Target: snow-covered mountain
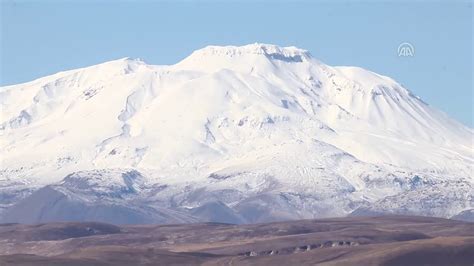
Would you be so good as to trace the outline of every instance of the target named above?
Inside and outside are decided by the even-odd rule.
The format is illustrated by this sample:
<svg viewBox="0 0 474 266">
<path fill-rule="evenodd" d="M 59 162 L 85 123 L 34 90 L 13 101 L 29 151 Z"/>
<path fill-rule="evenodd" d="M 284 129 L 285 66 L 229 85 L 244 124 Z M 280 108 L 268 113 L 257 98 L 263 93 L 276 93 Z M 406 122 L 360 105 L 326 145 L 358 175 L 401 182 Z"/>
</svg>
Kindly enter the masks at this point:
<svg viewBox="0 0 474 266">
<path fill-rule="evenodd" d="M 80 69 L 62 72 L 22 84 L 0 88 L 0 132 L 1 136 L 0 195 L 1 216 L 4 221 L 36 222 L 54 220 L 94 220 L 123 223 L 136 222 L 183 222 L 200 221 L 249 222 L 380 213 L 400 213 L 450 217 L 463 213 L 471 213 L 474 205 L 473 148 L 474 131 L 430 106 L 392 79 L 357 67 L 331 67 L 313 58 L 309 52 L 298 48 L 259 44 L 242 46 L 209 46 L 195 52 L 175 65 L 149 65 L 140 60 L 126 58 Z"/>
</svg>

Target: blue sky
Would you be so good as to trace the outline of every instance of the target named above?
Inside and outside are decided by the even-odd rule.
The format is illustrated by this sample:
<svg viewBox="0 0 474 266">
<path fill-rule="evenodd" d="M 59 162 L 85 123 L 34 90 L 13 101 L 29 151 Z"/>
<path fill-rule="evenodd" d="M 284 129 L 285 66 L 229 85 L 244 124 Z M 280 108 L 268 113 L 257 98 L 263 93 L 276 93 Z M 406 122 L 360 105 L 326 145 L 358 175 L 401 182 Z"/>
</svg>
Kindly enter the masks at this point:
<svg viewBox="0 0 474 266">
<path fill-rule="evenodd" d="M 172 2 L 154 1 L 21 1 L 1 0 L 1 46 L 0 85 L 6 85 L 20 83 L 63 70 L 72 69 L 124 57 L 138 57 L 151 64 L 172 64 L 187 56 L 194 50 L 209 45 L 240 45 L 257 42 L 297 46 L 308 50 L 317 58 L 330 65 L 356 65 L 392 77 L 426 101 L 467 125 L 474 127 L 472 66 L 473 52 L 472 34 L 473 13 L 471 1 L 395 1 L 391 2 L 303 1 L 231 1 Z M 415 55 L 411 57 L 398 57 L 397 48 L 401 42 L 410 42 L 415 48 Z"/>
</svg>

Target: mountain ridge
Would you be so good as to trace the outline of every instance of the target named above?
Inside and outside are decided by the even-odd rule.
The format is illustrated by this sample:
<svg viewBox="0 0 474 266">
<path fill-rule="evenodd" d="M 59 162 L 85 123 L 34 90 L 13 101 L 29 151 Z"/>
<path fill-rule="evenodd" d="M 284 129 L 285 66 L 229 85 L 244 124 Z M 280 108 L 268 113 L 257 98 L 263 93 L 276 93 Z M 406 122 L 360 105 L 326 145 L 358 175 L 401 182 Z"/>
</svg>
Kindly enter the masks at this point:
<svg viewBox="0 0 474 266">
<path fill-rule="evenodd" d="M 198 50 L 174 65 L 149 65 L 140 60 L 124 58 L 85 68 L 63 72 L 27 83 L 5 87 L 0 90 L 2 115 L 0 121 L 2 159 L 0 179 L 6 215 L 20 202 L 31 204 L 27 196 L 43 186 L 48 186 L 72 199 L 64 202 L 64 209 L 74 206 L 93 206 L 102 194 L 110 205 L 125 206 L 145 216 L 158 211 L 163 213 L 162 206 L 191 218 L 193 213 L 209 213 L 209 208 L 219 208 L 219 212 L 243 222 L 269 221 L 293 217 L 308 218 L 346 215 L 357 209 L 434 215 L 448 217 L 470 210 L 474 202 L 472 167 L 474 160 L 472 145 L 474 131 L 428 105 L 393 79 L 356 67 L 331 67 L 313 58 L 308 51 L 299 48 L 260 44 L 239 47 L 231 46 L 221 47 L 211 46 Z M 88 189 L 68 186 L 65 178 L 75 173 L 82 183 L 106 191 L 113 190 L 116 183 L 106 181 L 116 179 L 131 171 L 137 171 L 142 189 L 125 193 L 123 198 Z M 403 195 L 420 196 L 426 204 L 419 207 L 406 203 L 411 198 Z M 453 193 L 448 202 L 438 202 L 432 198 L 444 193 Z M 383 200 L 389 197 L 397 200 L 393 209 Z M 50 216 L 61 219 L 61 211 Z M 15 197 L 15 191 L 24 191 Z M 128 180 L 132 185 L 138 180 Z"/>
</svg>

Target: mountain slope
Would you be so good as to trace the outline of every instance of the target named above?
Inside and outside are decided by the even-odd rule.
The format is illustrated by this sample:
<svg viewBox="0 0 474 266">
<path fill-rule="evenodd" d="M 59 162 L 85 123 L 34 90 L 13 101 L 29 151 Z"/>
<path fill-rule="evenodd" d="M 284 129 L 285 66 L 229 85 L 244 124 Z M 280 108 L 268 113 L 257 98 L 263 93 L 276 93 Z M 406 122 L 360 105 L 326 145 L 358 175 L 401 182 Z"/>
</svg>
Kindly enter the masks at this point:
<svg viewBox="0 0 474 266">
<path fill-rule="evenodd" d="M 412 197 L 401 196 L 410 193 L 427 197 L 427 205 L 410 207 L 410 213 L 425 213 L 448 217 L 473 208 L 473 130 L 460 124 L 428 105 L 392 79 L 356 67 L 331 67 L 313 58 L 309 52 L 294 47 L 254 44 L 240 47 L 225 47 L 211 46 L 196 51 L 179 63 L 169 66 L 153 66 L 138 60 L 126 58 L 86 68 L 63 72 L 27 83 L 1 88 L 0 94 L 2 113 L 0 121 L 2 160 L 0 177 L 3 206 L 9 207 L 40 187 L 48 185 L 76 200 L 99 203 L 104 196 L 113 204 L 135 209 L 163 207 L 190 219 L 203 206 L 223 206 L 222 212 L 243 222 L 347 215 L 353 211 L 378 207 L 376 211 L 403 212 Z M 95 187 L 101 190 L 117 192 L 116 182 L 125 182 L 120 178 L 131 171 L 136 171 L 141 180 L 128 180 L 124 188 L 139 182 L 140 190 L 133 190 L 133 199 L 125 197 L 118 191 L 120 199 L 107 193 L 96 201 Z M 73 172 L 81 178 L 87 192 L 66 182 Z M 461 195 L 434 204 L 430 199 L 457 190 Z M 388 197 L 396 200 L 389 205 L 380 203 Z M 6 213 L 13 221 L 12 209 Z M 435 193 L 431 187 L 438 187 L 442 190 Z M 17 197 L 16 191 L 25 191 Z"/>
</svg>

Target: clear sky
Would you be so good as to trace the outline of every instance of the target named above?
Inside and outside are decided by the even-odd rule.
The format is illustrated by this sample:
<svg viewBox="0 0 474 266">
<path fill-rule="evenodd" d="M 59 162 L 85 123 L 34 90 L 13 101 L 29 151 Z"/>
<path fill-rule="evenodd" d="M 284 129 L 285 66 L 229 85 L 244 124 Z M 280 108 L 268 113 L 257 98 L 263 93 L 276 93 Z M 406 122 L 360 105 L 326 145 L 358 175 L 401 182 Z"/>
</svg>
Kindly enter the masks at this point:
<svg viewBox="0 0 474 266">
<path fill-rule="evenodd" d="M 60 71 L 87 66 L 122 57 L 138 57 L 150 64 L 173 64 L 190 54 L 194 50 L 210 45 L 240 45 L 257 42 L 277 44 L 283 46 L 292 45 L 309 50 L 317 58 L 330 65 L 350 65 L 359 66 L 394 78 L 428 103 L 442 110 L 467 125 L 473 127 L 473 41 L 473 18 L 472 1 L 396 1 L 388 2 L 366 1 L 295 1 L 200 1 L 165 2 L 161 1 L 24 1 L 1 0 L 1 47 L 0 85 L 6 85 L 20 83 Z M 415 55 L 411 57 L 398 57 L 397 50 L 399 43 L 410 42 L 415 48 Z"/>
</svg>

